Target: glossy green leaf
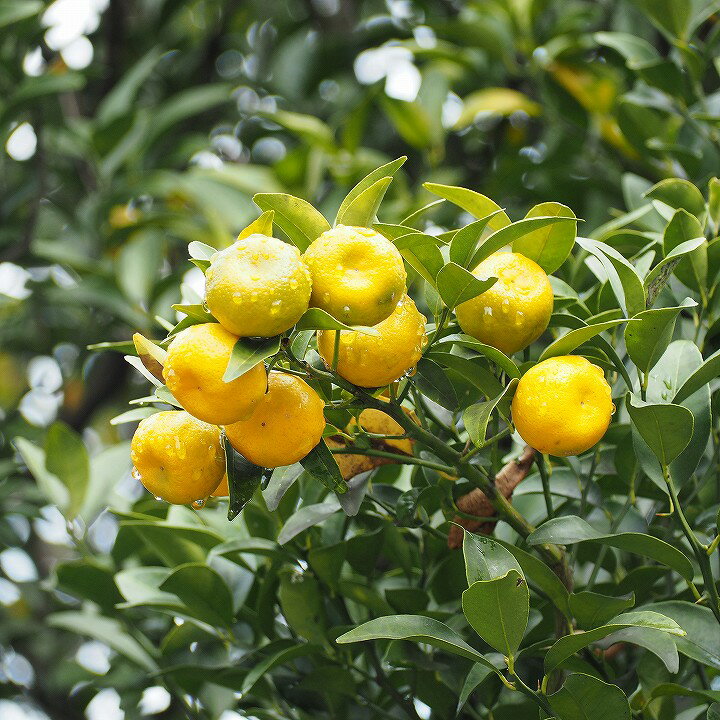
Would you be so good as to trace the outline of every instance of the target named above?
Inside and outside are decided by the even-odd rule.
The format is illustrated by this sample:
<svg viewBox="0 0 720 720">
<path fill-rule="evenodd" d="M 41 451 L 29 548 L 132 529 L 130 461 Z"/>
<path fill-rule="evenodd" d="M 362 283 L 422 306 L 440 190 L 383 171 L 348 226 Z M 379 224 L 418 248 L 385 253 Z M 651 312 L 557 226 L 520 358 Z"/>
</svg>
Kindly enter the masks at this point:
<svg viewBox="0 0 720 720">
<path fill-rule="evenodd" d="M 336 461 L 323 438 L 314 449 L 299 462 L 306 472 L 319 481 L 331 491 L 341 494 L 347 492 L 348 488 Z"/>
<path fill-rule="evenodd" d="M 677 571 L 684 579 L 691 581 L 694 575 L 693 565 L 680 550 L 660 539 L 644 533 L 632 532 L 623 532 L 612 534 L 601 533 L 577 516 L 565 516 L 548 520 L 528 537 L 528 544 L 535 546 L 548 543 L 568 545 L 580 542 L 593 542 L 617 548 L 627 552 L 651 558 Z"/>
<path fill-rule="evenodd" d="M 497 209 L 496 211 L 476 221 L 472 222 L 460 229 L 454 234 L 450 243 L 450 260 L 467 269 L 477 246 L 481 239 L 492 232 L 490 225 L 491 220 L 503 211 Z"/>
<path fill-rule="evenodd" d="M 483 293 L 495 284 L 498 278 L 492 277 L 482 280 L 459 265 L 453 262 L 449 262 L 440 269 L 436 279 L 437 290 L 446 306 L 452 311 L 458 305 L 474 298 Z"/>
<path fill-rule="evenodd" d="M 324 232 L 330 229 L 330 224 L 310 203 L 291 195 L 280 193 L 258 193 L 253 196 L 253 201 L 263 211 L 273 210 L 275 214 L 274 221 L 300 250 L 303 253 L 311 243 Z"/>
<path fill-rule="evenodd" d="M 541 361 L 550 358 L 569 354 L 578 347 L 592 339 L 604 331 L 630 321 L 623 318 L 585 326 L 572 330 L 555 340 L 546 347 L 541 354 L 539 360 Z"/>
<path fill-rule="evenodd" d="M 228 520 L 233 520 L 245 507 L 249 503 L 261 481 L 263 470 L 247 459 L 234 448 L 224 433 L 222 433 L 228 483 L 229 495 Z"/>
<path fill-rule="evenodd" d="M 241 376 L 267 358 L 276 354 L 280 348 L 280 335 L 275 337 L 259 339 L 239 338 L 234 345 L 223 378 L 224 383 L 229 383 Z"/>
<path fill-rule="evenodd" d="M 347 222 L 343 220 L 350 206 L 353 205 L 362 194 L 377 183 L 389 177 L 391 179 L 407 159 L 407 156 L 402 156 L 394 160 L 381 166 L 374 170 L 357 183 L 350 191 L 341 203 L 335 220 L 335 224 L 358 224 L 351 222 Z M 370 220 L 362 225 L 368 225 L 372 218 Z"/>
<path fill-rule="evenodd" d="M 621 613 L 633 606 L 635 602 L 634 595 L 627 597 L 613 597 L 589 591 L 581 591 L 570 594 L 568 602 L 570 611 L 577 620 L 580 627 L 584 629 L 594 628 L 602 625 Z"/>
<path fill-rule="evenodd" d="M 665 230 L 663 237 L 663 248 L 666 256 L 682 243 L 699 239 L 704 239 L 703 227 L 695 216 L 681 208 L 676 210 Z M 708 264 L 707 245 L 704 241 L 700 246 L 689 253 L 681 261 L 675 269 L 674 273 L 685 285 L 697 291 L 704 290 L 707 282 Z"/>
<path fill-rule="evenodd" d="M 426 182 L 422 186 L 430 192 L 451 202 L 469 213 L 479 220 L 491 215 L 494 215 L 487 224 L 494 232 L 510 224 L 510 219 L 500 206 L 489 198 L 479 193 L 465 188 Z"/>
<path fill-rule="evenodd" d="M 627 699 L 622 691 L 618 686 L 604 682 L 590 675 L 575 673 L 569 676 L 562 687 L 548 698 L 557 720 L 630 720 L 631 712 Z"/>
<path fill-rule="evenodd" d="M 505 576 L 510 570 L 514 570 L 520 575 L 524 577 L 522 569 L 513 554 L 502 545 L 490 537 L 469 532 L 463 528 L 463 551 L 468 587 L 477 581 L 485 581 Z"/>
<path fill-rule="evenodd" d="M 343 644 L 380 639 L 403 640 L 413 640 L 433 646 L 482 664 L 496 673 L 496 670 L 483 655 L 474 649 L 463 640 L 459 634 L 443 623 L 433 618 L 416 615 L 399 615 L 377 618 L 369 621 L 338 637 L 336 643 Z"/>
<path fill-rule="evenodd" d="M 702 365 L 698 368 L 685 380 L 672 399 L 673 403 L 680 404 L 696 392 L 701 388 L 720 375 L 720 350 L 703 361 Z"/>
<path fill-rule="evenodd" d="M 436 239 L 423 233 L 415 232 L 401 236 L 394 243 L 406 262 L 432 286 L 435 287 L 437 275 L 443 267 L 444 261 Z"/>
<path fill-rule="evenodd" d="M 645 195 L 653 201 L 659 201 L 674 211 L 680 208 L 697 217 L 702 216 L 705 210 L 705 202 L 699 190 L 689 181 L 679 178 L 668 178 L 661 181 L 648 190 Z M 680 0 L 676 3 L 672 0 L 660 0 L 660 4 L 665 2 L 679 6 L 685 4 L 688 0 Z"/>
<path fill-rule="evenodd" d="M 569 256 L 575 242 L 577 222 L 545 226 L 520 237 L 513 241 L 512 251 L 522 254 L 534 261 L 549 274 L 555 272 Z M 575 218 L 574 212 L 568 207 L 556 202 L 545 202 L 536 205 L 527 212 L 526 218 L 555 216 L 560 217 Z"/>
<path fill-rule="evenodd" d="M 73 519 L 81 509 L 90 478 L 90 469 L 88 453 L 82 438 L 65 423 L 58 421 L 50 426 L 47 434 L 45 446 L 45 463 L 47 471 L 59 479 L 69 491 L 69 502 L 64 511 L 68 519 Z"/>
<path fill-rule="evenodd" d="M 290 517 L 282 528 L 278 536 L 278 544 L 284 545 L 301 532 L 322 522 L 335 513 L 340 510 L 340 504 L 336 497 L 331 497 L 326 502 L 307 505 L 301 508 Z"/>
<path fill-rule="evenodd" d="M 325 311 L 320 308 L 309 308 L 298 321 L 295 327 L 298 331 L 309 330 L 341 330 L 357 332 L 368 335 L 379 336 L 379 332 L 376 328 L 367 326 L 350 326 L 338 320 Z"/>
<path fill-rule="evenodd" d="M 672 635 L 682 636 L 686 633 L 674 620 L 657 612 L 647 611 L 635 611 L 622 614 L 613 619 L 610 623 L 585 632 L 577 632 L 561 638 L 555 642 L 545 656 L 544 667 L 546 675 L 551 672 L 567 659 L 589 645 L 598 641 L 619 630 L 631 627 L 649 628 L 666 632 Z"/>
<path fill-rule="evenodd" d="M 697 304 L 688 298 L 681 306 L 646 310 L 640 313 L 627 326 L 625 330 L 625 340 L 628 354 L 634 363 L 641 372 L 646 373 L 655 365 L 666 350 L 671 340 L 678 315 L 684 310 Z"/>
<path fill-rule="evenodd" d="M 692 436 L 694 425 L 694 419 L 691 411 L 681 405 L 667 404 L 641 404 L 628 395 L 626 405 L 633 423 L 642 437 L 656 456 L 662 467 L 667 467 L 674 461 L 687 446 Z"/>
<path fill-rule="evenodd" d="M 147 672 L 152 673 L 158 671 L 158 666 L 149 649 L 129 634 L 119 621 L 110 618 L 77 611 L 67 611 L 53 614 L 46 619 L 49 626 L 59 628 L 93 638 L 105 644 Z"/>
<path fill-rule="evenodd" d="M 462 334 L 444 336 L 435 346 L 438 349 L 444 349 L 454 344 L 476 351 L 489 359 L 502 370 L 511 378 L 520 378 L 521 373 L 514 361 L 499 350 L 489 345 L 483 343 L 470 336 Z"/>
<path fill-rule="evenodd" d="M 447 409 L 454 409 L 457 405 L 458 401 L 455 389 L 446 374 L 438 363 L 425 356 L 417 365 L 417 371 L 414 377 L 414 381 L 417 387 L 430 398 Z"/>
<path fill-rule="evenodd" d="M 552 216 L 548 217 L 528 217 L 498 230 L 487 238 L 475 252 L 468 265 L 471 268 L 476 268 L 481 262 L 494 253 L 509 245 L 514 246 L 524 238 L 533 233 L 543 230 L 547 230 L 553 227 L 560 227 L 564 225 L 575 227 L 576 219 L 567 217 Z"/>
<path fill-rule="evenodd" d="M 189 610 L 192 616 L 212 626 L 230 627 L 233 619 L 232 614 L 233 601 L 230 590 L 221 576 L 212 568 L 202 563 L 188 563 L 176 567 L 172 572 L 160 585 L 160 590 L 175 594 Z"/>
<path fill-rule="evenodd" d="M 503 390 L 500 394 L 493 399 L 471 405 L 463 413 L 463 422 L 473 444 L 479 447 L 485 445 L 487 426 L 494 410 L 499 406 L 501 414 L 505 417 L 509 417 L 510 404 L 516 388 L 518 380 L 514 378 Z"/>
<path fill-rule="evenodd" d="M 493 648 L 507 657 L 514 656 L 522 642 L 529 615 L 529 591 L 523 575 L 515 569 L 510 569 L 505 575 L 488 580 L 481 580 L 472 583 L 462 596 L 462 608 L 467 620 L 480 637 Z"/>
<path fill-rule="evenodd" d="M 384 196 L 392 181 L 392 177 L 384 177 L 377 181 L 357 195 L 338 215 L 336 222 L 338 224 L 364 227 L 369 226 L 375 221 L 377 212 Z"/>
</svg>

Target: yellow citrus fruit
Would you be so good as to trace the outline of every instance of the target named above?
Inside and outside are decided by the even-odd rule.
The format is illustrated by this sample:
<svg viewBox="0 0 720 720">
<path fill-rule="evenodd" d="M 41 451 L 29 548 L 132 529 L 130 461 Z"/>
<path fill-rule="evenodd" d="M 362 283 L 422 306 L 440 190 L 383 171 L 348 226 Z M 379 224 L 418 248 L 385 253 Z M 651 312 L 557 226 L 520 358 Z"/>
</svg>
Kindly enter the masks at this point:
<svg viewBox="0 0 720 720">
<path fill-rule="evenodd" d="M 177 334 L 169 346 L 163 369 L 163 377 L 170 391 L 185 409 L 200 420 L 217 425 L 232 423 L 249 416 L 266 391 L 267 379 L 264 363 L 260 362 L 235 380 L 225 384 L 223 378 L 237 337 L 226 330 L 218 323 L 205 323 L 191 326 Z"/>
<path fill-rule="evenodd" d="M 407 277 L 402 257 L 396 247 L 384 237 L 372 229 L 348 226 L 338 226 L 323 233 L 308 248 L 303 256 L 312 274 L 312 286 L 311 306 L 323 309 L 337 319 L 348 324 L 371 326 L 380 322 L 390 315 L 404 292 Z"/>
<path fill-rule="evenodd" d="M 395 420 L 387 414 L 379 410 L 372 408 L 365 408 L 360 414 L 358 418 L 360 427 L 367 433 L 396 436 L 405 434 L 404 428 Z M 381 441 L 389 447 L 400 451 L 408 455 L 413 455 L 413 444 L 411 439 L 407 438 L 388 438 Z M 355 432 L 359 429 L 357 423 L 353 421 L 348 427 L 349 432 Z"/>
<path fill-rule="evenodd" d="M 562 356 L 551 358 L 539 363 L 526 372 L 521 378 L 512 402 L 512 419 L 517 430 L 526 443 L 540 452 L 557 456 L 577 455 L 592 447 L 604 436 L 615 408 L 611 396 L 611 389 L 604 377 L 602 369 L 581 356 Z"/>
<path fill-rule="evenodd" d="M 304 458 L 321 440 L 326 423 L 323 412 L 324 403 L 315 391 L 301 378 L 277 371 L 268 375 L 268 390 L 249 419 L 226 426 L 225 431 L 228 439 L 234 448 L 249 460 L 259 466 L 269 468 L 290 465 Z"/>
<path fill-rule="evenodd" d="M 206 302 L 209 310 L 228 331 L 242 337 L 270 337 L 286 331 L 296 323 L 308 307 L 311 291 L 310 274 L 296 247 L 275 238 L 260 234 L 252 234 L 214 255 L 206 272 Z"/>
<path fill-rule="evenodd" d="M 353 331 L 341 331 L 337 367 L 338 374 L 355 385 L 363 387 L 379 387 L 391 383 L 415 366 L 421 357 L 423 347 L 426 342 L 425 325 L 426 319 L 417 309 L 412 299 L 404 294 L 390 316 L 375 326 L 380 335 L 375 336 Z M 317 343 L 319 352 L 328 368 L 333 366 L 335 331 L 319 331 Z"/>
<path fill-rule="evenodd" d="M 472 273 L 479 278 L 498 277 L 497 282 L 482 294 L 459 305 L 456 309 L 457 318 L 463 332 L 510 355 L 525 348 L 537 339 L 547 327 L 553 310 L 553 293 L 548 277 L 541 267 L 527 257 L 517 253 L 500 252 L 492 255 L 478 265 Z"/>
<path fill-rule="evenodd" d="M 227 474 L 225 474 L 221 480 L 219 484 L 211 494 L 211 496 L 216 497 L 229 497 L 229 487 Z"/>
<path fill-rule="evenodd" d="M 186 504 L 205 498 L 217 487 L 225 471 L 225 459 L 218 427 L 201 421 L 184 411 L 166 411 L 156 413 L 141 421 L 131 441 L 131 457 L 134 468 L 133 473 L 152 494 L 171 503 Z"/>
</svg>

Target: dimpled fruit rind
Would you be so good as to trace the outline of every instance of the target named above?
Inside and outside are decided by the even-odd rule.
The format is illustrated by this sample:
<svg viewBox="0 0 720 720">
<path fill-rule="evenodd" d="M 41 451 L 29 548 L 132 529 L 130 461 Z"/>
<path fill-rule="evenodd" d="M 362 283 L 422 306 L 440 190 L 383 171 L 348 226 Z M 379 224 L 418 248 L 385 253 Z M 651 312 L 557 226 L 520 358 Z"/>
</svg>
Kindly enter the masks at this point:
<svg viewBox="0 0 720 720">
<path fill-rule="evenodd" d="M 309 268 L 312 276 L 312 287 L 311 306 L 321 308 L 340 321 L 352 325 L 372 326 L 382 321 L 390 315 L 404 292 L 407 276 L 402 257 L 396 247 L 387 239 L 372 229 L 348 226 L 338 226 L 323 233 L 308 247 L 303 257 Z"/>
<path fill-rule="evenodd" d="M 426 319 L 417 309 L 412 299 L 404 294 L 389 317 L 374 327 L 379 334 L 375 336 L 353 331 L 341 331 L 337 367 L 338 374 L 353 384 L 363 387 L 378 387 L 386 385 L 398 379 L 417 364 L 422 355 L 423 348 L 427 341 L 425 330 Z M 328 368 L 333 366 L 335 331 L 320 331 L 318 335 L 318 350 Z"/>
<path fill-rule="evenodd" d="M 264 394 L 267 386 L 267 379 L 264 364 L 260 362 L 242 375 L 229 383 L 225 383 L 223 379 L 233 348 L 238 338 L 226 330 L 219 323 L 206 323 L 191 326 L 180 332 L 170 344 L 163 369 L 163 377 L 172 394 L 186 410 L 199 419 L 217 425 L 231 423 L 248 417 Z"/>
<path fill-rule="evenodd" d="M 217 487 L 225 472 L 225 459 L 218 427 L 201 421 L 184 411 L 162 411 L 143 419 L 134 434 L 131 444 L 131 457 L 134 468 L 133 475 L 155 496 L 175 504 L 187 504 L 206 498 Z"/>
<path fill-rule="evenodd" d="M 519 381 L 512 403 L 512 420 L 518 432 L 526 443 L 542 453 L 558 456 L 577 455 L 594 446 L 605 434 L 615 409 L 611 397 L 611 389 L 604 377 L 602 369 L 580 356 L 562 356 L 551 358 L 539 363 L 526 372 Z"/>
<path fill-rule="evenodd" d="M 290 329 L 308 308 L 311 291 L 310 273 L 296 247 L 275 238 L 254 233 L 212 256 L 210 265 L 206 272 L 206 303 L 213 316 L 230 332 L 241 337 L 271 337 Z"/>
<path fill-rule="evenodd" d="M 225 427 L 226 435 L 232 446 L 246 458 L 258 466 L 272 468 L 294 464 L 303 458 L 320 442 L 326 425 L 323 411 L 324 403 L 317 393 L 302 378 L 276 371 L 268 375 L 268 390 L 249 419 Z"/>
<path fill-rule="evenodd" d="M 457 318 L 463 332 L 510 355 L 523 349 L 539 338 L 548 325 L 553 309 L 553 292 L 548 277 L 541 267 L 528 258 L 518 253 L 499 252 L 490 256 L 476 267 L 473 274 L 479 278 L 498 277 L 497 282 L 482 294 L 459 305 L 456 309 Z"/>
</svg>

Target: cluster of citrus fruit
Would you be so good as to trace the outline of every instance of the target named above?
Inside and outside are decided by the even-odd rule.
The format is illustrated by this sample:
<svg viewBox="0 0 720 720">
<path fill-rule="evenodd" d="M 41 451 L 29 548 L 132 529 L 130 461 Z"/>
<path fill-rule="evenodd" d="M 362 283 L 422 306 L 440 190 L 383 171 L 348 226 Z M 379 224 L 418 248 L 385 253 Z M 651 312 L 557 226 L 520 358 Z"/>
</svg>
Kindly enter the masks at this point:
<svg viewBox="0 0 720 720">
<path fill-rule="evenodd" d="M 174 503 L 188 503 L 215 494 L 228 494 L 220 427 L 233 447 L 247 459 L 266 469 L 292 464 L 304 458 L 321 440 L 325 426 L 323 399 L 301 377 L 286 371 L 267 371 L 262 360 L 229 383 L 223 377 L 238 338 L 274 337 L 291 329 L 310 306 L 320 308 L 345 325 L 374 326 L 373 335 L 347 329 L 336 339 L 336 330 L 318 331 L 317 348 L 326 365 L 355 385 L 374 388 L 394 382 L 419 361 L 425 339 L 425 319 L 406 292 L 406 272 L 401 255 L 388 239 L 368 228 L 339 226 L 318 236 L 302 256 L 297 248 L 267 235 L 253 234 L 214 254 L 206 271 L 206 305 L 217 321 L 193 325 L 174 336 L 163 362 L 162 375 L 169 390 L 186 411 L 159 412 L 142 421 L 134 434 L 131 452 L 136 475 L 153 494 Z"/>
<path fill-rule="evenodd" d="M 358 330 L 319 330 L 316 347 L 326 366 L 357 387 L 378 388 L 395 382 L 419 362 L 426 342 L 425 319 L 406 292 L 406 272 L 401 255 L 394 244 L 373 229 L 340 225 L 321 234 L 302 255 L 296 247 L 264 234 L 252 234 L 213 255 L 206 270 L 205 304 L 216 321 L 193 325 L 174 335 L 162 364 L 162 376 L 169 390 L 186 411 L 159 412 L 141 421 L 132 441 L 132 458 L 136 475 L 153 494 L 173 503 L 186 503 L 228 493 L 222 432 L 236 451 L 258 466 L 272 468 L 299 462 L 321 441 L 325 428 L 324 401 L 307 382 L 288 368 L 268 372 L 262 360 L 231 381 L 223 379 L 238 338 L 271 338 L 291 330 L 309 308 L 320 308 L 345 326 L 373 326 L 373 334 Z M 556 357 L 533 366 L 520 380 L 512 404 L 512 420 L 523 439 L 538 450 L 556 455 L 578 454 L 596 443 L 608 427 L 613 405 L 602 370 L 579 356 Z M 546 330 L 553 310 L 553 292 L 547 275 L 538 264 L 518 253 L 498 251 L 473 270 L 478 278 L 498 278 L 486 292 L 457 306 L 457 320 L 463 332 L 510 355 L 532 344 Z"/>
</svg>

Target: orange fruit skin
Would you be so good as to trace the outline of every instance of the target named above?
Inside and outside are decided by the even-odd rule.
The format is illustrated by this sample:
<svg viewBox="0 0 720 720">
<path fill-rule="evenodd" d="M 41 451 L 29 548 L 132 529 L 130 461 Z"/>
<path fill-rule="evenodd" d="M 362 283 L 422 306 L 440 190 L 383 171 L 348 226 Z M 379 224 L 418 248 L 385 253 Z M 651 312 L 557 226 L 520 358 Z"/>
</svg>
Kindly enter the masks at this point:
<svg viewBox="0 0 720 720">
<path fill-rule="evenodd" d="M 497 277 L 497 282 L 482 294 L 459 305 L 456 309 L 456 315 L 463 332 L 510 355 L 523 349 L 539 338 L 547 327 L 553 310 L 553 292 L 547 275 L 542 268 L 533 261 L 518 253 L 499 252 L 492 255 L 478 265 L 472 273 L 480 278 Z"/>
<path fill-rule="evenodd" d="M 562 356 L 551 358 L 539 363 L 525 373 L 519 381 L 512 403 L 512 420 L 519 434 L 528 445 L 543 453 L 558 456 L 577 455 L 593 447 L 605 434 L 615 409 L 611 397 L 611 389 L 604 377 L 602 369 L 580 356 Z"/>
<path fill-rule="evenodd" d="M 324 403 L 317 393 L 301 378 L 274 370 L 268 376 L 268 390 L 249 419 L 225 426 L 226 435 L 232 446 L 246 458 L 258 466 L 269 468 L 291 465 L 305 457 L 321 440 L 326 424 L 323 412 Z"/>
<path fill-rule="evenodd" d="M 267 386 L 267 378 L 264 364 L 260 362 L 245 373 L 228 384 L 222 380 L 237 338 L 217 323 L 205 323 L 191 326 L 180 332 L 170 344 L 163 369 L 163 377 L 172 394 L 187 411 L 204 422 L 220 425 L 235 422 L 249 416 L 264 394 Z"/>
</svg>

